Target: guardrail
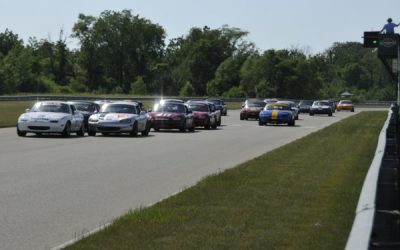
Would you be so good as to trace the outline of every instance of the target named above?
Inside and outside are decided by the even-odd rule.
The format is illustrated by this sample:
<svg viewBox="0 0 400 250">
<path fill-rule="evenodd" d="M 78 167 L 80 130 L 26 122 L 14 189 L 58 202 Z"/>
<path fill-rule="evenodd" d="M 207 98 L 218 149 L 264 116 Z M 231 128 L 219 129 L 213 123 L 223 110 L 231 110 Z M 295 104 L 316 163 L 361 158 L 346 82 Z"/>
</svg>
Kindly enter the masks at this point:
<svg viewBox="0 0 400 250">
<path fill-rule="evenodd" d="M 398 122 L 398 109 L 392 112 L 393 105 L 391 109 L 388 113 L 388 116 L 380 133 L 375 155 L 369 169 L 364 182 L 356 210 L 356 214 L 352 229 L 345 248 L 347 250 L 380 249 L 400 249 L 400 239 L 398 219 L 399 200 L 399 193 L 397 187 L 399 180 L 398 176 L 399 162 L 397 144 Z"/>
<path fill-rule="evenodd" d="M 65 96 L 43 95 L 27 95 L 25 96 L 0 96 L 0 101 L 23 101 L 46 100 L 62 100 L 60 101 L 67 100 L 99 100 L 103 99 L 114 100 L 126 100 L 128 99 L 140 101 L 155 101 L 160 99 L 160 97 L 108 97 L 110 96 L 105 97 L 97 96 L 98 97 L 76 96 Z M 376 106 L 384 106 L 389 107 L 393 102 L 369 101 L 365 101 L 367 102 L 356 103 L 357 105 Z M 220 98 L 226 102 L 244 102 L 247 98 Z M 164 97 L 166 98 L 170 98 L 186 100 L 192 99 L 192 97 Z M 297 102 L 300 100 L 291 100 Z"/>
</svg>

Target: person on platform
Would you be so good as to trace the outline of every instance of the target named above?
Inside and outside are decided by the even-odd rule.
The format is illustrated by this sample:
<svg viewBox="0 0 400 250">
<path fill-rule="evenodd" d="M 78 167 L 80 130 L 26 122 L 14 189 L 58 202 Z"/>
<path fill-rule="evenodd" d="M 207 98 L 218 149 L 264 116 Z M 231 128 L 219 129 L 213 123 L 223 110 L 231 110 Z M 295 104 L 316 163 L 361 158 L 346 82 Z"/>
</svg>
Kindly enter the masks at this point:
<svg viewBox="0 0 400 250">
<path fill-rule="evenodd" d="M 394 34 L 395 32 L 394 33 L 394 28 L 399 26 L 400 24 L 396 24 L 392 23 L 392 19 L 390 18 L 387 19 L 387 25 L 386 23 L 380 32 L 382 33 L 384 30 L 386 34 Z"/>
</svg>

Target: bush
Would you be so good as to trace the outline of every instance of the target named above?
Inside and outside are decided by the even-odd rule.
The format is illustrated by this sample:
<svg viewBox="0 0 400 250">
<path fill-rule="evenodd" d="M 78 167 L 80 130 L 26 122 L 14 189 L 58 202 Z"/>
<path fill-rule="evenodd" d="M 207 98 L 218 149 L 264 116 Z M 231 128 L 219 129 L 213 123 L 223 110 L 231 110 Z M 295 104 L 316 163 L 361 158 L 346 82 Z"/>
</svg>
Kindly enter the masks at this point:
<svg viewBox="0 0 400 250">
<path fill-rule="evenodd" d="M 179 93 L 179 95 L 183 97 L 186 96 L 195 96 L 195 92 L 194 88 L 190 82 L 188 80 L 186 83 L 181 89 Z"/>
<path fill-rule="evenodd" d="M 223 93 L 223 97 L 228 98 L 245 98 L 247 96 L 246 93 L 241 86 L 235 86 L 237 87 L 233 87 L 227 91 Z"/>
<path fill-rule="evenodd" d="M 140 75 L 135 82 L 131 83 L 131 89 L 130 93 L 136 95 L 141 95 L 146 94 L 146 85 L 142 77 Z"/>
</svg>

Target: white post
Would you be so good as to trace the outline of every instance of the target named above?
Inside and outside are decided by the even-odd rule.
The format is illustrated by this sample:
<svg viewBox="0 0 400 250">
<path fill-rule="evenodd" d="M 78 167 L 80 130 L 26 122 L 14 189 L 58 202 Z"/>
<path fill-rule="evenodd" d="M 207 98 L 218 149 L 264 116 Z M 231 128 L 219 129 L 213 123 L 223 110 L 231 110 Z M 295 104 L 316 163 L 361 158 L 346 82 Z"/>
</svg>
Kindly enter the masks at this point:
<svg viewBox="0 0 400 250">
<path fill-rule="evenodd" d="M 400 35 L 397 35 L 397 51 L 398 49 L 397 58 L 397 104 L 400 108 L 400 47 L 399 42 L 400 44 L 400 38 L 399 40 Z"/>
</svg>

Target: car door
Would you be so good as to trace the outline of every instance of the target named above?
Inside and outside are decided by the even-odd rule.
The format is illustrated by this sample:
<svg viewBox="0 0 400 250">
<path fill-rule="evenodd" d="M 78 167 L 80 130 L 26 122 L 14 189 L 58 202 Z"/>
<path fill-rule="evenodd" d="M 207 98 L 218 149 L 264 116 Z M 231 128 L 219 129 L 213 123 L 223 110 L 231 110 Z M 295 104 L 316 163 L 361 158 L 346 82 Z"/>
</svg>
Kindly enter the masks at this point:
<svg viewBox="0 0 400 250">
<path fill-rule="evenodd" d="M 137 119 L 138 125 L 138 130 L 140 131 L 144 131 L 146 128 L 147 118 L 147 114 L 146 112 L 141 110 L 139 106 L 136 106 L 137 113 L 138 115 Z"/>
<path fill-rule="evenodd" d="M 192 112 L 186 105 L 184 106 L 185 110 L 186 126 L 188 128 L 194 127 L 194 117 Z"/>
</svg>

